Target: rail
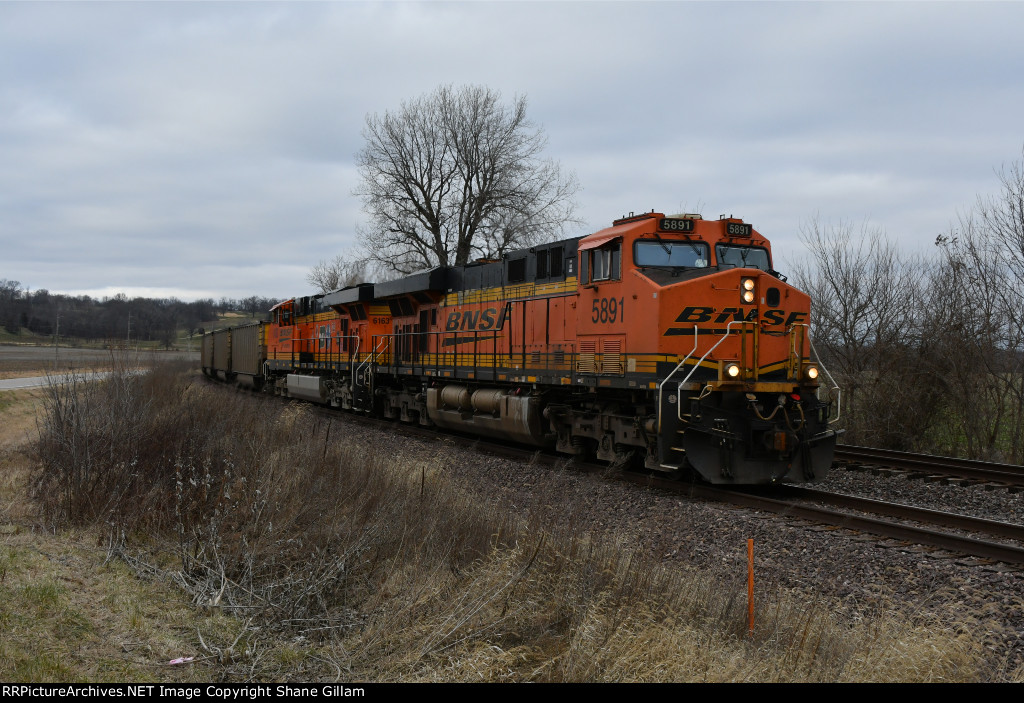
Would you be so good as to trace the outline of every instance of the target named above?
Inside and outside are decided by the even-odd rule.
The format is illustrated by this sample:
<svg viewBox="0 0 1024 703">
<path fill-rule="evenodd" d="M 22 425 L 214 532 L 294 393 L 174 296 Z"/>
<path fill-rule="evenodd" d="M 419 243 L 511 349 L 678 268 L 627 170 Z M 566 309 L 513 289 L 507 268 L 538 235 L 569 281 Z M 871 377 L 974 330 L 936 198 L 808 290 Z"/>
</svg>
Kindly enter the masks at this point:
<svg viewBox="0 0 1024 703">
<path fill-rule="evenodd" d="M 396 368 L 407 365 L 413 368 L 418 366 L 422 369 L 432 368 L 436 375 L 445 367 L 458 365 L 460 355 L 470 354 L 472 358 L 471 366 L 475 369 L 482 368 L 480 358 L 489 356 L 492 373 L 496 374 L 499 352 L 498 348 L 499 330 L 446 330 L 442 331 L 421 331 L 395 332 L 386 336 L 396 339 L 393 345 L 395 350 L 389 366 Z M 472 335 L 472 352 L 459 351 L 458 347 L 468 342 L 464 339 L 466 335 Z M 480 341 L 490 343 L 492 349 L 488 352 L 479 350 Z M 426 340 L 432 337 L 437 339 L 432 352 Z M 452 351 L 442 351 L 446 340 L 451 340 Z M 507 355 L 512 356 L 511 344 Z M 424 361 L 424 357 L 433 361 Z"/>
<path fill-rule="evenodd" d="M 348 335 L 346 336 L 339 336 L 339 339 L 344 338 L 355 338 L 356 340 L 354 352 L 350 352 L 349 364 L 353 354 L 357 360 L 361 338 L 357 335 Z M 355 380 L 355 375 L 353 372 L 350 382 L 350 389 L 354 398 L 356 385 Z"/>
<path fill-rule="evenodd" d="M 872 464 L 911 472 L 919 476 L 934 477 L 943 476 L 998 485 L 1020 486 L 1024 484 L 1024 466 L 917 453 L 910 453 L 884 449 L 838 444 L 835 450 L 835 461 L 856 464 Z"/>
<path fill-rule="evenodd" d="M 795 323 L 789 327 L 790 349 L 789 374 L 791 378 L 799 378 L 802 370 L 802 340 L 806 338 L 816 359 L 817 363 L 832 385 L 830 392 L 836 395 L 836 417 L 829 420 L 829 425 L 837 422 L 841 413 L 841 390 L 815 350 L 810 335 L 809 325 L 805 323 Z M 757 366 L 756 362 L 757 348 L 756 333 L 758 329 L 755 322 L 733 320 L 727 324 L 725 333 L 717 340 L 693 366 L 687 376 L 677 384 L 677 397 L 681 397 L 683 388 L 707 357 L 724 341 L 733 333 L 732 325 L 739 325 L 742 329 L 751 324 L 755 333 L 754 350 L 755 362 L 753 366 L 756 379 Z M 663 387 L 696 352 L 697 344 L 697 325 L 694 329 L 695 344 L 693 348 L 659 385 L 658 394 L 658 431 L 661 431 L 661 412 Z M 683 402 L 677 402 L 677 418 L 682 421 Z M 746 363 L 745 334 L 741 351 L 741 362 Z"/>
</svg>

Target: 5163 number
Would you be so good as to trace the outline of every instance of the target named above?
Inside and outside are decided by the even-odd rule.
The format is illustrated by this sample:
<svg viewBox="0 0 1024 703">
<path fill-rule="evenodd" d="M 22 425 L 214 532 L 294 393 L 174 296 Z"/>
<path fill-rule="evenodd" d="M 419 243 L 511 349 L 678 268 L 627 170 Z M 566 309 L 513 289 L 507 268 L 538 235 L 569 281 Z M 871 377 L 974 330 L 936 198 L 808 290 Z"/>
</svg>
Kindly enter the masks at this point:
<svg viewBox="0 0 1024 703">
<path fill-rule="evenodd" d="M 624 321 L 624 298 L 597 298 L 592 301 L 592 323 L 612 323 Z"/>
</svg>

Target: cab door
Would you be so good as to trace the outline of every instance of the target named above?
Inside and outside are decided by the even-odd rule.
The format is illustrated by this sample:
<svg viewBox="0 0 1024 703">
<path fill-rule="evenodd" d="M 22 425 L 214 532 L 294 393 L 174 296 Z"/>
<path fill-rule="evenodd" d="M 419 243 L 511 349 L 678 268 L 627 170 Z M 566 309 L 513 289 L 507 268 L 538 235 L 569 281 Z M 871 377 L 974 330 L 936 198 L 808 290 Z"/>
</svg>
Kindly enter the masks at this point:
<svg viewBox="0 0 1024 703">
<path fill-rule="evenodd" d="M 577 314 L 577 349 L 576 372 L 583 374 L 620 375 L 624 372 L 623 355 L 626 339 L 624 316 L 626 294 L 622 278 L 622 237 L 617 237 L 580 250 L 580 275 Z"/>
</svg>

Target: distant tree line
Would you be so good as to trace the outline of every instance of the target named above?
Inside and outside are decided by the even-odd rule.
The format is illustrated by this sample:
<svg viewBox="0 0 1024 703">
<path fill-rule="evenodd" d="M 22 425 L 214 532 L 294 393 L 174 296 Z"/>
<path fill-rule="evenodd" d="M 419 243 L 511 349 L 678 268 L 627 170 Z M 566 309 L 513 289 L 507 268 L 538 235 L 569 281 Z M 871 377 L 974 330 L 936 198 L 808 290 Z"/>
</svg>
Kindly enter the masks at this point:
<svg viewBox="0 0 1024 703">
<path fill-rule="evenodd" d="M 174 342 L 180 328 L 191 334 L 198 334 L 220 314 L 232 311 L 247 312 L 253 319 L 266 318 L 267 312 L 278 300 L 254 295 L 241 300 L 222 298 L 218 301 L 210 298 L 187 302 L 176 299 L 129 298 L 122 294 L 112 297 L 99 299 L 88 296 L 73 296 L 51 293 L 45 289 L 30 291 L 14 280 L 0 279 L 0 325 L 7 333 L 18 334 L 22 329 L 39 336 L 53 336 L 59 333 L 61 338 L 76 338 L 88 340 L 129 340 L 156 341 L 169 348 Z"/>
<path fill-rule="evenodd" d="M 813 256 L 795 271 L 794 282 L 812 296 L 812 337 L 826 367 L 842 389 L 841 442 L 1024 464 L 1024 158 L 999 172 L 1001 188 L 996 195 L 983 197 L 946 232 L 938 234 L 932 254 L 913 255 L 900 251 L 879 229 L 813 221 L 803 229 L 803 238 Z"/>
</svg>

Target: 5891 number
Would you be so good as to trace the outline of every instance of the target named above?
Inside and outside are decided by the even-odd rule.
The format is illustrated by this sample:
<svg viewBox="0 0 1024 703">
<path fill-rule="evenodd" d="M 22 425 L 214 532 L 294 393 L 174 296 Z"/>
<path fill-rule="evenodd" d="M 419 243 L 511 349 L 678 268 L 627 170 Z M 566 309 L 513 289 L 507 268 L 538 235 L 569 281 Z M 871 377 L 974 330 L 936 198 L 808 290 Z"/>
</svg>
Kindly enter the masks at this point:
<svg viewBox="0 0 1024 703">
<path fill-rule="evenodd" d="M 624 298 L 597 298 L 592 301 L 592 323 L 612 323 L 624 321 Z"/>
</svg>

